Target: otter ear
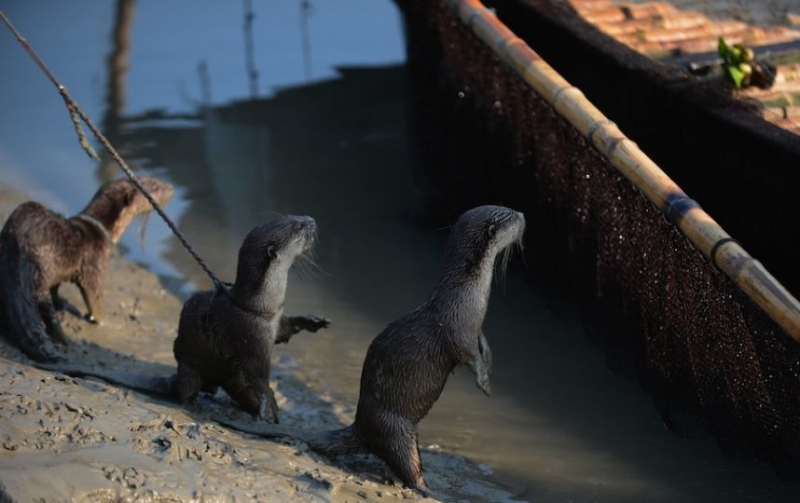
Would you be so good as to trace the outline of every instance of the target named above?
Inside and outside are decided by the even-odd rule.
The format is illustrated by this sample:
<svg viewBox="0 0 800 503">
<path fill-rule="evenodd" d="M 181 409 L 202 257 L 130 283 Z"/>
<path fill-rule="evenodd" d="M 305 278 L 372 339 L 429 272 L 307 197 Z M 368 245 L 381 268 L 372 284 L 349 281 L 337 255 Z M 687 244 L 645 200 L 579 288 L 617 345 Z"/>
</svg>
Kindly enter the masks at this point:
<svg viewBox="0 0 800 503">
<path fill-rule="evenodd" d="M 488 228 L 487 227 L 487 232 L 489 236 L 490 237 L 494 237 L 497 231 L 497 228 L 495 224 L 490 224 Z"/>
<path fill-rule="evenodd" d="M 267 248 L 267 254 L 271 259 L 275 259 L 277 256 L 277 248 L 274 244 L 270 244 Z"/>
</svg>

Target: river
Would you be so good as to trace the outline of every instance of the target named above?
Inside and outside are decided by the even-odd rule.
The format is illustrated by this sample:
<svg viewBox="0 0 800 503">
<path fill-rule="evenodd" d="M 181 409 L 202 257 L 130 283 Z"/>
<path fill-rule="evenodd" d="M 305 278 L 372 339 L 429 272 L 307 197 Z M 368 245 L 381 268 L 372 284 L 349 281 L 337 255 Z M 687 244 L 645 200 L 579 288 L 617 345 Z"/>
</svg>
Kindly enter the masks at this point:
<svg viewBox="0 0 800 503">
<path fill-rule="evenodd" d="M 401 18 L 390 0 L 252 2 L 252 23 L 246 23 L 246 3 L 197 0 L 118 2 L 0 1 L 3 9 L 75 98 L 138 172 L 163 177 L 176 185 L 176 196 L 166 212 L 222 279 L 233 280 L 238 247 L 247 230 L 277 213 L 308 214 L 317 220 L 320 232 L 315 269 L 291 276 L 286 311 L 322 313 L 334 321 L 329 331 L 300 335 L 275 353 L 293 358 L 342 402 L 355 404 L 364 354 L 372 338 L 390 321 L 420 304 L 430 292 L 442 265 L 442 246 L 448 230 L 426 225 L 411 175 L 404 96 L 404 45 Z M 779 479 L 766 464 L 726 458 L 707 434 L 684 439 L 667 432 L 648 396 L 634 383 L 609 372 L 600 349 L 591 345 L 574 315 L 553 312 L 537 286 L 526 280 L 524 261 L 517 255 L 504 278 L 495 285 L 484 330 L 494 352 L 493 396 L 483 397 L 467 370 L 458 369 L 430 414 L 420 425 L 420 445 L 435 445 L 491 467 L 497 479 L 529 502 L 708 502 L 797 501 L 799 485 Z M 107 158 L 93 162 L 79 147 L 60 96 L 4 28 L 0 40 L 0 185 L 20 190 L 64 213 L 78 212 L 102 181 L 122 174 Z M 143 240 L 133 227 L 120 242 L 124 255 L 160 274 L 163 284 L 181 297 L 211 282 L 156 215 L 150 217 Z"/>
</svg>

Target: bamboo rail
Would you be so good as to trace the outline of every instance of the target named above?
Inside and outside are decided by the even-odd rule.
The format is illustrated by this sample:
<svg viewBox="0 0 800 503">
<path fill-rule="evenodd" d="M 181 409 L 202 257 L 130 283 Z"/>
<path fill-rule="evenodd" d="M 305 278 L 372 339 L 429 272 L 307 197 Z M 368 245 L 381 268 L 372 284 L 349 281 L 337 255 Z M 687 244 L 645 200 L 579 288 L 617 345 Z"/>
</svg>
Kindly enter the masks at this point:
<svg viewBox="0 0 800 503">
<path fill-rule="evenodd" d="M 449 6 L 463 23 L 507 64 L 518 73 L 529 86 L 585 137 L 608 161 L 655 205 L 689 240 L 699 251 L 724 273 L 795 341 L 800 342 L 800 304 L 760 263 L 751 256 L 672 180 L 631 140 L 626 137 L 615 124 L 601 113 L 578 88 L 571 85 L 522 40 L 518 37 L 478 0 L 445 0 Z"/>
</svg>

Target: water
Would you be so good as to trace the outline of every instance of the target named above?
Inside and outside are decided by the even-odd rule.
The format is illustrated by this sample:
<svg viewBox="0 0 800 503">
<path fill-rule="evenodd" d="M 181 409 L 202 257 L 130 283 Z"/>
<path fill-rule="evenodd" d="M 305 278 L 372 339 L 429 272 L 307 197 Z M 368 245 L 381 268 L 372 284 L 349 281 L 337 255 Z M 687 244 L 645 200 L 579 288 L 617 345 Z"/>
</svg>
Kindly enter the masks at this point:
<svg viewBox="0 0 800 503">
<path fill-rule="evenodd" d="M 133 4 L 129 51 L 120 60 L 129 65 L 111 93 L 109 64 L 115 15 L 113 2 L 0 1 L 0 5 L 78 101 L 137 169 L 173 181 L 178 191 L 167 212 L 221 278 L 233 280 L 237 250 L 246 231 L 277 212 L 313 215 L 319 223 L 318 269 L 308 278 L 291 278 L 286 311 L 323 313 L 335 322 L 329 331 L 299 335 L 277 354 L 293 356 L 342 401 L 355 404 L 363 356 L 371 339 L 391 320 L 417 306 L 428 295 L 442 266 L 441 247 L 447 231 L 420 224 L 418 200 L 410 175 L 403 104 L 403 33 L 398 13 L 389 0 L 316 1 L 304 26 L 299 2 L 253 2 L 253 63 L 259 72 L 253 102 L 246 60 L 243 3 L 203 0 L 143 1 Z M 540 502 L 796 501 L 799 485 L 780 480 L 763 464 L 727 459 L 709 437 L 679 438 L 665 431 L 648 397 L 634 384 L 608 372 L 601 351 L 588 343 L 576 319 L 552 314 L 538 289 L 524 280 L 524 267 L 518 256 L 504 283 L 495 287 L 484 329 L 494 351 L 493 397 L 482 396 L 468 371 L 457 370 L 430 415 L 420 425 L 421 445 L 438 445 L 491 467 L 498 479 L 518 491 L 521 499 Z M 100 181 L 120 175 L 113 163 L 91 161 L 79 148 L 60 97 L 6 31 L 0 30 L 0 186 L 16 188 L 64 213 L 75 213 L 91 196 Z M 121 241 L 125 255 L 164 276 L 164 283 L 182 295 L 211 283 L 158 218 L 152 215 L 143 244 L 132 228 Z"/>
</svg>

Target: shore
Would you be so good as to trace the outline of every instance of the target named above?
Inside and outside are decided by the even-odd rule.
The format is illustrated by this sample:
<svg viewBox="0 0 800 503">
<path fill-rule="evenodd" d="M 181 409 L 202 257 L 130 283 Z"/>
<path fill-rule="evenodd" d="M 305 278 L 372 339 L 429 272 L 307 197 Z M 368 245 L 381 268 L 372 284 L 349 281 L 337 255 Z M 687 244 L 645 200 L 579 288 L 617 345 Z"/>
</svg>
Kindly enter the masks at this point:
<svg viewBox="0 0 800 503">
<path fill-rule="evenodd" d="M 311 452 L 301 440 L 271 441 L 225 427 L 209 419 L 211 413 L 249 422 L 222 391 L 202 397 L 196 410 L 187 409 L 169 399 L 160 399 L 94 379 L 74 378 L 34 368 L 26 357 L 0 337 L 0 501 L 376 501 L 512 501 L 511 493 L 491 481 L 491 469 L 430 446 L 422 451 L 424 475 L 434 497 L 426 498 L 402 486 L 383 463 L 374 456 L 348 456 L 332 460 Z M 153 377 L 173 375 L 175 368 L 172 347 L 182 302 L 158 276 L 114 253 L 108 273 L 103 306 L 105 315 L 101 326 L 90 325 L 71 312 L 62 312 L 62 324 L 71 341 L 67 354 L 70 362 L 96 366 L 107 373 L 127 373 Z M 298 433 L 338 428 L 351 422 L 355 412 L 356 395 L 345 403 L 318 381 L 310 378 L 291 358 L 279 355 L 273 363 L 272 383 L 281 411 L 281 424 Z M 0 186 L 0 223 L 25 197 L 10 188 Z M 66 284 L 59 293 L 81 313 L 84 309 L 76 288 Z M 327 337 L 323 330 L 312 337 Z"/>
</svg>

